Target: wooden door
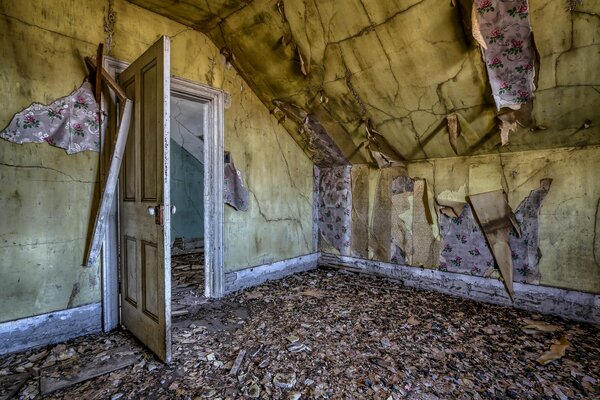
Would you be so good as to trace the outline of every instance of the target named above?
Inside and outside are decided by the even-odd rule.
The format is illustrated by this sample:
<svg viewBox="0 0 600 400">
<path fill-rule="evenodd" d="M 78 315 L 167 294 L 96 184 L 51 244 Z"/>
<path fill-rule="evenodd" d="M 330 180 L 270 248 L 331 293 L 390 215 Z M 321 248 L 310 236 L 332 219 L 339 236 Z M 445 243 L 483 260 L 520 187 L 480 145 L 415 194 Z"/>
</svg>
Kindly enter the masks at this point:
<svg viewBox="0 0 600 400">
<path fill-rule="evenodd" d="M 165 362 L 170 362 L 171 354 L 170 312 L 171 292 L 170 249 L 169 143 L 170 67 L 169 38 L 163 36 L 121 74 L 119 80 L 129 98 L 134 101 L 134 113 L 131 123 L 120 175 L 120 216 L 121 306 L 121 323 L 154 352 Z"/>
</svg>

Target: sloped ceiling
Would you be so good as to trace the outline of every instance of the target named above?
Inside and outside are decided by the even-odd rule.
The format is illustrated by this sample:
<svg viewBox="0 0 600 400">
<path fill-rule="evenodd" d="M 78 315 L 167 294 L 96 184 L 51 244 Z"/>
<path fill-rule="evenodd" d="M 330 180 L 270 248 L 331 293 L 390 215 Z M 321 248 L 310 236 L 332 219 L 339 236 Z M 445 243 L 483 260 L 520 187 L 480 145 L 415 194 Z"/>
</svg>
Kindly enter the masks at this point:
<svg viewBox="0 0 600 400">
<path fill-rule="evenodd" d="M 536 96 L 533 111 L 536 129 L 521 127 L 510 136 L 510 144 L 501 148 L 497 114 L 480 49 L 472 38 L 470 30 L 471 0 L 231 0 L 129 0 L 134 3 L 204 32 L 212 39 L 268 108 L 277 116 L 300 145 L 321 165 L 341 163 L 374 163 L 366 147 L 367 129 L 379 144 L 379 150 L 390 158 L 408 160 L 548 148 L 600 144 L 600 1 L 581 0 L 575 10 L 568 10 L 566 0 L 530 0 L 531 23 L 539 56 Z M 461 131 L 457 153 L 450 147 L 446 116 L 457 112 Z"/>
</svg>

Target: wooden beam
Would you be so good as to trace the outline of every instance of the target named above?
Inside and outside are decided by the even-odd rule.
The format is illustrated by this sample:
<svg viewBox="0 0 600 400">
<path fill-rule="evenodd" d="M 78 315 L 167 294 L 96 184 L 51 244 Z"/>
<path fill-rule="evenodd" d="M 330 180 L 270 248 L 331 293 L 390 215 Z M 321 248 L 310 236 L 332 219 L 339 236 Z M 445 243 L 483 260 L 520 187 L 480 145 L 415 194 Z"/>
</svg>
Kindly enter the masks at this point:
<svg viewBox="0 0 600 400">
<path fill-rule="evenodd" d="M 133 111 L 133 101 L 126 98 L 124 105 L 118 132 L 114 151 L 112 156 L 107 179 L 103 194 L 102 195 L 100 207 L 97 214 L 94 226 L 92 241 L 88 251 L 85 265 L 90 267 L 96 262 L 99 257 L 107 222 L 107 218 L 117 189 L 117 183 L 128 134 Z"/>
<path fill-rule="evenodd" d="M 126 93 L 124 90 L 106 70 L 100 65 L 100 70 L 101 76 L 109 87 L 116 93 L 122 103 L 127 99 Z M 86 57 L 85 60 L 88 66 L 92 69 L 96 70 L 97 66 L 96 61 L 90 57 Z"/>
<path fill-rule="evenodd" d="M 100 104 L 101 98 L 101 92 L 102 74 L 96 68 L 95 79 L 95 97 L 96 103 Z M 103 48 L 104 46 L 102 42 L 98 46 L 96 58 L 97 65 L 103 66 Z"/>
</svg>

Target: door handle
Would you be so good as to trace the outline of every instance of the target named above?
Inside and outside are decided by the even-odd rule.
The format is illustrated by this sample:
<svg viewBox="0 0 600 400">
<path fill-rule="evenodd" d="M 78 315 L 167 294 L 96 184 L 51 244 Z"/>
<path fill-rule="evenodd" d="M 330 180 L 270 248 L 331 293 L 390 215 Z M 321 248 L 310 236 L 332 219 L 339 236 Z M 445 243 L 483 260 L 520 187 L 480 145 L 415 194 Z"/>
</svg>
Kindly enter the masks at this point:
<svg viewBox="0 0 600 400">
<path fill-rule="evenodd" d="M 164 224 L 164 205 L 160 204 L 156 206 L 149 206 L 147 209 L 147 214 L 150 216 L 154 216 L 155 218 L 155 224 L 158 225 L 163 226 Z"/>
</svg>

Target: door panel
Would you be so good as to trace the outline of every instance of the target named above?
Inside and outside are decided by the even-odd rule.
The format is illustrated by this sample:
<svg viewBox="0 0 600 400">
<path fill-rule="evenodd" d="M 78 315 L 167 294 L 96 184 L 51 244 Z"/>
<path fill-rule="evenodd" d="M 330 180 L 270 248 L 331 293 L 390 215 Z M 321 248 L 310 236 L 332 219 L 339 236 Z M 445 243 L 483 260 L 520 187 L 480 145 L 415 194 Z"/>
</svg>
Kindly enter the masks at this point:
<svg viewBox="0 0 600 400">
<path fill-rule="evenodd" d="M 125 88 L 128 96 L 134 101 L 134 112 L 124 156 L 124 167 L 121 172 L 121 197 L 120 209 L 122 288 L 121 323 L 164 361 L 169 363 L 171 355 L 170 314 L 171 289 L 170 282 L 170 213 L 159 210 L 170 210 L 169 185 L 169 111 L 170 97 L 169 38 L 162 37 L 122 73 L 119 79 Z"/>
</svg>

